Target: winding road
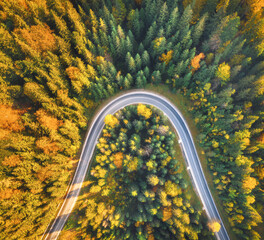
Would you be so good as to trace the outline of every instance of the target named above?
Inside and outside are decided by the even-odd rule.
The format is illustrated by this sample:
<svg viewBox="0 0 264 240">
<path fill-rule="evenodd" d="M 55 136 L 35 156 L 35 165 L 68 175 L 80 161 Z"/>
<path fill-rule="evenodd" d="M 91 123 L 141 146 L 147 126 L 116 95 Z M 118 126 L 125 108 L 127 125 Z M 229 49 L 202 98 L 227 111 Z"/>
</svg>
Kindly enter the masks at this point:
<svg viewBox="0 0 264 240">
<path fill-rule="evenodd" d="M 204 176 L 200 162 L 191 134 L 186 122 L 181 114 L 178 110 L 169 100 L 164 97 L 148 91 L 140 90 L 132 91 L 116 98 L 107 104 L 96 116 L 90 128 L 84 144 L 79 162 L 72 182 L 68 189 L 68 192 L 56 218 L 47 232 L 43 235 L 43 239 L 48 240 L 53 240 L 57 239 L 67 220 L 76 202 L 78 196 L 88 168 L 93 156 L 97 141 L 104 126 L 104 119 L 107 114 L 112 114 L 128 105 L 140 103 L 152 105 L 161 110 L 168 117 L 178 134 L 179 138 L 179 142 L 181 145 L 187 162 L 188 168 L 193 179 L 194 184 L 209 220 L 216 219 L 220 221 L 221 227 L 220 231 L 214 235 L 220 240 L 229 240 L 229 237 L 217 209 Z"/>
</svg>

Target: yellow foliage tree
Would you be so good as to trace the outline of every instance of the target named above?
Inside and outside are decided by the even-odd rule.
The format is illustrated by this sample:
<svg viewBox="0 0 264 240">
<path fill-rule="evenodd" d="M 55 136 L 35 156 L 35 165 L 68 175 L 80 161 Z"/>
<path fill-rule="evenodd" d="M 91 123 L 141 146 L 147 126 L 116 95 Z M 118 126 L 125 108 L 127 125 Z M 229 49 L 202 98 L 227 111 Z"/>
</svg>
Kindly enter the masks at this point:
<svg viewBox="0 0 264 240">
<path fill-rule="evenodd" d="M 229 4 L 230 0 L 220 0 L 220 1 L 217 6 L 216 9 L 217 12 L 221 9 L 223 8 L 224 12 L 226 12 L 226 10 Z"/>
<path fill-rule="evenodd" d="M 264 52 L 264 20 L 263 16 L 264 2 L 263 0 L 246 0 L 244 1 L 244 5 L 243 7 L 248 10 L 246 14 L 248 21 L 245 21 L 245 26 L 244 30 L 247 34 L 247 39 L 248 39 L 253 42 L 254 41 L 255 48 L 259 56 L 260 55 Z"/>
<path fill-rule="evenodd" d="M 216 76 L 219 78 L 225 83 L 229 80 L 230 76 L 230 66 L 224 62 L 223 63 L 219 65 L 217 70 L 216 72 Z"/>
<path fill-rule="evenodd" d="M 151 109 L 147 108 L 146 106 L 142 104 L 138 104 L 137 108 L 137 112 L 139 116 L 142 116 L 146 118 L 144 119 L 149 119 L 151 117 L 152 113 Z"/>
<path fill-rule="evenodd" d="M 213 232 L 219 232 L 219 231 L 221 227 L 220 223 L 218 221 L 214 220 L 213 220 L 211 221 L 207 224 L 207 225 L 209 229 Z"/>
<path fill-rule="evenodd" d="M 114 116 L 110 114 L 108 114 L 105 118 L 104 123 L 105 121 L 105 124 L 111 127 L 112 128 L 113 128 L 119 124 L 119 120 Z"/>
<path fill-rule="evenodd" d="M 256 186 L 257 184 L 257 180 L 255 178 L 248 176 L 244 179 L 242 187 L 245 189 L 249 190 L 253 190 Z"/>
<path fill-rule="evenodd" d="M 93 28 L 93 29 L 95 32 L 95 34 L 98 27 L 99 23 L 98 25 L 98 21 L 97 18 L 92 9 L 90 9 L 90 14 L 89 18 L 90 16 L 90 21 L 91 25 Z"/>
<path fill-rule="evenodd" d="M 190 218 L 188 214 L 189 213 L 183 213 L 182 218 L 181 219 L 184 224 L 189 225 L 190 223 Z"/>
<path fill-rule="evenodd" d="M 166 41 L 165 37 L 159 37 L 161 38 L 157 38 L 153 41 L 154 43 L 154 48 L 157 49 L 158 49 L 160 45 L 161 45 L 163 41 Z"/>
<path fill-rule="evenodd" d="M 161 62 L 165 62 L 165 63 L 167 66 L 170 61 L 171 61 L 173 54 L 173 50 L 171 50 L 166 53 L 168 54 L 163 53 L 159 58 L 159 59 Z"/>
<path fill-rule="evenodd" d="M 259 95 L 263 95 L 264 93 L 264 75 L 263 75 L 255 82 L 254 83 L 256 90 Z"/>
<path fill-rule="evenodd" d="M 98 65 L 106 63 L 105 62 L 105 58 L 102 56 L 97 56 L 96 59 L 96 64 Z"/>
<path fill-rule="evenodd" d="M 169 182 L 168 180 L 165 184 L 165 192 L 169 195 L 173 197 L 174 197 L 182 193 L 182 192 L 178 185 L 174 183 L 169 180 Z"/>
<path fill-rule="evenodd" d="M 147 178 L 149 184 L 153 186 L 156 186 L 159 182 L 159 178 L 155 175 L 149 175 Z"/>
</svg>

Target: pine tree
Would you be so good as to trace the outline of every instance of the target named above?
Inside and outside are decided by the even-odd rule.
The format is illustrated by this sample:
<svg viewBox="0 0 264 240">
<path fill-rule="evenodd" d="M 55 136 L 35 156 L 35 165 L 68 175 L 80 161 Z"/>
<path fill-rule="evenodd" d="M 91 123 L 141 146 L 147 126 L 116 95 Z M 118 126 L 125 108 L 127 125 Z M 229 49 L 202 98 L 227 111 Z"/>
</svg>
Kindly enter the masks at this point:
<svg viewBox="0 0 264 240">
<path fill-rule="evenodd" d="M 133 78 L 129 72 L 126 76 L 126 78 L 130 84 L 130 86 L 133 86 L 134 85 L 134 81 Z"/>
<path fill-rule="evenodd" d="M 55 12 L 51 10 L 52 16 L 54 19 L 56 26 L 57 29 L 61 37 L 68 41 L 70 41 L 71 37 L 71 34 L 67 26 L 67 24 L 64 20 L 57 16 Z"/>
<path fill-rule="evenodd" d="M 193 12 L 191 7 L 189 4 L 189 6 L 185 8 L 183 13 L 182 16 L 181 16 L 177 26 L 178 29 L 182 31 L 187 25 L 188 27 L 192 18 L 192 14 Z"/>
<path fill-rule="evenodd" d="M 195 46 L 198 45 L 200 39 L 203 33 L 205 26 L 208 16 L 208 14 L 204 14 L 197 24 L 196 23 L 195 28 L 192 34 L 193 45 Z"/>
<path fill-rule="evenodd" d="M 228 17 L 228 19 L 225 25 L 225 26 L 222 31 L 220 37 L 223 43 L 224 43 L 233 39 L 236 34 L 237 34 L 238 30 L 238 26 L 240 25 L 240 21 L 239 17 L 233 16 L 235 17 Z"/>
<path fill-rule="evenodd" d="M 144 50 L 144 46 L 142 42 L 139 44 L 138 51 L 138 52 L 141 56 L 142 55 L 145 49 Z"/>
<path fill-rule="evenodd" d="M 128 65 L 128 68 L 131 73 L 135 73 L 136 71 L 136 63 L 133 57 L 130 57 Z"/>
<path fill-rule="evenodd" d="M 128 36 L 126 38 L 126 51 L 132 53 L 133 53 L 133 45 L 130 40 Z"/>
<path fill-rule="evenodd" d="M 122 23 L 124 20 L 125 19 L 127 10 L 126 11 L 125 5 L 122 0 L 115 0 L 113 5 L 112 10 L 113 15 L 116 20 L 117 24 L 122 24 Z"/>
<path fill-rule="evenodd" d="M 127 52 L 125 61 L 128 68 L 130 59 L 132 57 L 130 52 Z"/>
<path fill-rule="evenodd" d="M 125 76 L 124 81 L 124 85 L 123 83 L 124 89 L 130 89 L 131 88 L 131 84 L 127 78 Z"/>
<path fill-rule="evenodd" d="M 142 55 L 142 62 L 143 66 L 149 66 L 150 62 L 150 58 L 148 52 L 145 50 Z"/>
<path fill-rule="evenodd" d="M 152 74 L 152 82 L 156 83 L 154 84 L 159 84 L 161 81 L 161 74 L 159 70 L 158 71 L 154 71 Z"/>
<path fill-rule="evenodd" d="M 146 49 L 150 48 L 148 47 L 154 38 L 154 33 L 155 33 L 157 29 L 157 25 L 155 20 L 148 30 L 146 34 L 146 36 L 143 42 Z"/>
<path fill-rule="evenodd" d="M 169 21 L 167 22 L 166 26 L 165 30 L 166 28 L 166 37 L 170 37 L 171 34 L 174 34 L 177 29 L 178 23 L 177 25 L 177 21 L 179 16 L 179 11 L 177 7 L 175 8 L 174 8 L 170 15 Z"/>
<path fill-rule="evenodd" d="M 137 71 L 141 70 L 142 62 L 139 54 L 136 54 L 135 58 L 135 62 Z"/>
<path fill-rule="evenodd" d="M 157 20 L 158 25 L 159 23 L 159 27 L 160 27 L 164 26 L 167 21 L 168 17 L 169 14 L 168 9 L 166 2 L 165 2 L 160 10 L 158 19 Z"/>
</svg>

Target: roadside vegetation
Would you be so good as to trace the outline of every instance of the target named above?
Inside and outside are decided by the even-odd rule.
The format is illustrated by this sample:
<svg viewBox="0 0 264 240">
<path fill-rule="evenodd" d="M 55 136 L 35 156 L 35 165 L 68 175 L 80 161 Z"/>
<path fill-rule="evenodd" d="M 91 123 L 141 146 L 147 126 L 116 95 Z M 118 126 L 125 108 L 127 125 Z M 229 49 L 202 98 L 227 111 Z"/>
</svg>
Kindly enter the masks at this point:
<svg viewBox="0 0 264 240">
<path fill-rule="evenodd" d="M 258 240 L 263 234 L 262 220 L 264 201 L 263 193 L 264 179 L 263 154 L 264 144 L 263 119 L 264 55 L 264 40 L 263 1 L 243 0 L 182 0 L 116 0 L 112 1 L 78 0 L 1 0 L 0 5 L 0 195 L 0 239 L 35 239 L 40 237 L 56 214 L 57 206 L 62 200 L 70 180 L 70 170 L 80 151 L 81 141 L 94 108 L 100 101 L 126 89 L 143 88 L 150 82 L 158 87 L 161 83 L 168 85 L 172 94 L 177 93 L 185 96 L 190 103 L 189 110 L 199 131 L 198 140 L 207 160 L 215 191 L 225 209 L 230 227 L 238 239 L 247 240 Z"/>
<path fill-rule="evenodd" d="M 105 119 L 105 126 L 100 137 L 95 157 L 88 177 L 87 186 L 83 188 L 81 195 L 87 193 L 86 197 L 78 201 L 73 216 L 69 221 L 74 224 L 66 226 L 67 231 L 61 235 L 62 239 L 69 234 L 75 232 L 76 239 L 180 239 L 184 238 L 193 239 L 203 238 L 208 240 L 212 235 L 204 224 L 204 227 L 200 221 L 202 210 L 201 205 L 193 192 L 188 191 L 189 186 L 188 175 L 183 173 L 183 163 L 176 158 L 175 143 L 176 137 L 169 127 L 167 118 L 158 110 L 153 107 L 140 104 L 129 106 L 113 115 L 107 115 Z"/>
<path fill-rule="evenodd" d="M 217 193 L 217 190 L 213 181 L 213 176 L 210 169 L 208 165 L 208 160 L 203 149 L 200 144 L 199 134 L 201 134 L 194 121 L 191 111 L 192 105 L 190 100 L 179 92 L 173 93 L 169 91 L 169 86 L 164 84 L 156 85 L 151 84 L 147 84 L 145 88 L 147 90 L 163 95 L 177 107 L 183 115 L 190 129 L 201 163 L 205 177 L 216 205 L 219 213 L 227 231 L 231 239 L 238 239 L 234 232 L 233 233 L 232 228 L 229 224 L 228 215 L 224 207 L 220 198 Z M 177 157 L 181 159 L 181 152 L 178 144 L 175 144 L 174 148 L 180 150 L 176 151 Z M 184 173 L 187 174 L 187 170 L 185 165 Z"/>
</svg>

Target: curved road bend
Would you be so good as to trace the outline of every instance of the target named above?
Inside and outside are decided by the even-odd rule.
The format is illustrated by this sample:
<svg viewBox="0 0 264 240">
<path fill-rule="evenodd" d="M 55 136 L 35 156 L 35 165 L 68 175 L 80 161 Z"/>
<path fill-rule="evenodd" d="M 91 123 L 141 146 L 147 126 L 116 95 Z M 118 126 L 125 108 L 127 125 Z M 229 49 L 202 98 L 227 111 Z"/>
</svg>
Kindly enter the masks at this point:
<svg viewBox="0 0 264 240">
<path fill-rule="evenodd" d="M 104 119 L 107 114 L 112 114 L 128 105 L 140 103 L 152 105 L 161 110 L 168 117 L 178 134 L 187 162 L 196 189 L 202 202 L 204 208 L 209 220 L 214 219 L 220 220 L 221 228 L 219 232 L 215 234 L 218 240 L 229 240 L 229 237 L 217 209 L 205 179 L 197 152 L 189 129 L 183 117 L 176 107 L 165 98 L 151 92 L 140 90 L 127 93 L 116 98 L 109 103 L 98 113 L 91 126 L 84 144 L 80 159 L 74 177 L 70 186 L 69 187 L 68 192 L 56 218 L 48 231 L 45 235 L 45 240 L 53 240 L 57 239 L 67 220 L 74 206 L 80 191 L 89 165 L 92 159 L 93 153 L 96 147 L 97 141 L 104 126 Z"/>
</svg>

